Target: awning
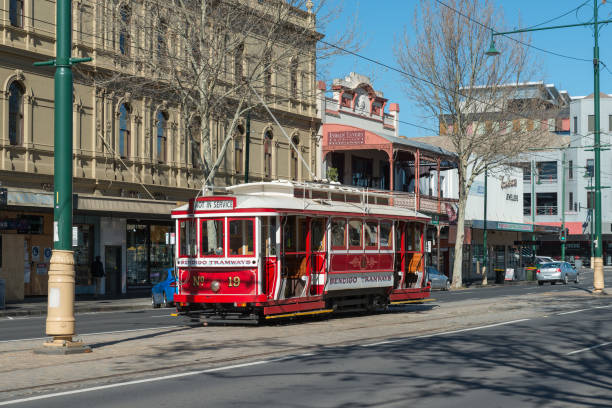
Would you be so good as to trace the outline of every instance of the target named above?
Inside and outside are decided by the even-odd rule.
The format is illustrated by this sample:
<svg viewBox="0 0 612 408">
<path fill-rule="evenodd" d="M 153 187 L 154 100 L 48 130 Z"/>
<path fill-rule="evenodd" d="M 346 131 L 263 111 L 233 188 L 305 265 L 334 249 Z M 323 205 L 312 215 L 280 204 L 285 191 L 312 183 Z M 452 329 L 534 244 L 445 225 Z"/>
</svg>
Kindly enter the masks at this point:
<svg viewBox="0 0 612 408">
<path fill-rule="evenodd" d="M 96 196 L 86 196 L 78 194 L 77 210 L 84 211 L 109 212 L 114 213 L 154 214 L 159 215 L 166 215 L 170 217 L 171 211 L 179 205 L 179 203 L 172 201 L 151 200 L 114 197 Z"/>
<path fill-rule="evenodd" d="M 533 229 L 531 224 L 508 222 L 491 221 L 487 220 L 487 229 L 490 230 L 508 231 L 527 232 L 531 232 Z M 484 229 L 484 220 L 472 220 L 470 224 L 472 228 L 480 229 Z"/>
</svg>

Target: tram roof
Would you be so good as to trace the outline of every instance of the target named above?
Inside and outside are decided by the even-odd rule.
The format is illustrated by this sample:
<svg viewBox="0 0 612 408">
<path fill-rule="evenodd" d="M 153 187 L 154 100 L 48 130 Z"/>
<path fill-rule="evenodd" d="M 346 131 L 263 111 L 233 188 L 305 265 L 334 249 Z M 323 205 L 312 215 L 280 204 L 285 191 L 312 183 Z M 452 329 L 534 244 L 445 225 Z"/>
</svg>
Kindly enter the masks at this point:
<svg viewBox="0 0 612 408">
<path fill-rule="evenodd" d="M 419 218 L 428 221 L 429 216 L 411 209 L 377 203 L 391 198 L 390 194 L 382 191 L 371 191 L 357 187 L 323 183 L 303 183 L 281 180 L 270 182 L 259 182 L 223 187 L 215 187 L 213 191 L 202 197 L 197 198 L 196 201 L 209 201 L 228 197 L 235 198 L 235 206 L 229 211 L 242 210 L 277 210 L 281 212 L 331 212 L 378 216 Z M 175 209 L 174 212 L 191 212 L 193 208 L 193 202 Z M 327 192 L 327 198 L 307 198 L 313 194 L 309 192 L 318 192 L 318 197 Z M 199 214 L 206 214 L 209 210 L 199 210 L 194 211 Z M 339 201 L 338 198 L 343 196 L 350 201 Z M 359 202 L 352 202 L 359 198 Z M 217 212 L 224 210 L 213 210 Z"/>
</svg>

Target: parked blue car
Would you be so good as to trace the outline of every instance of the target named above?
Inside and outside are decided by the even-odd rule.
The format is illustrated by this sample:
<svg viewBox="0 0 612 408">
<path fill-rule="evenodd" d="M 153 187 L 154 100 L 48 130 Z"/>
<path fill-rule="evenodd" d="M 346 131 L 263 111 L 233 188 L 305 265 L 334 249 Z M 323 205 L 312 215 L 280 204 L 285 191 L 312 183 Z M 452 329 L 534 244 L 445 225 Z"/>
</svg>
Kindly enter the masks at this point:
<svg viewBox="0 0 612 408">
<path fill-rule="evenodd" d="M 162 272 L 159 283 L 158 283 L 152 287 L 152 293 L 151 300 L 153 309 L 154 308 L 174 306 L 174 295 L 176 292 L 176 280 L 174 274 L 174 268 L 168 268 Z"/>
</svg>

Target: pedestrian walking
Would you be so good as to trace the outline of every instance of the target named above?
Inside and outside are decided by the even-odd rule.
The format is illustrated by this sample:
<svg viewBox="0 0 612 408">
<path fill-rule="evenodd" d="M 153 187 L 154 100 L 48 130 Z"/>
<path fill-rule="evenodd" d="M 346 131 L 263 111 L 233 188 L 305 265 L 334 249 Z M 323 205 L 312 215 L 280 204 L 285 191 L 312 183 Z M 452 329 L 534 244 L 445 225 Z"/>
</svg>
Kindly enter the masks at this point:
<svg viewBox="0 0 612 408">
<path fill-rule="evenodd" d="M 102 279 L 105 275 L 103 265 L 100 259 L 100 256 L 96 256 L 91 268 L 91 273 L 94 280 L 95 285 L 94 294 L 94 299 L 98 295 L 101 289 L 102 285 Z"/>
</svg>

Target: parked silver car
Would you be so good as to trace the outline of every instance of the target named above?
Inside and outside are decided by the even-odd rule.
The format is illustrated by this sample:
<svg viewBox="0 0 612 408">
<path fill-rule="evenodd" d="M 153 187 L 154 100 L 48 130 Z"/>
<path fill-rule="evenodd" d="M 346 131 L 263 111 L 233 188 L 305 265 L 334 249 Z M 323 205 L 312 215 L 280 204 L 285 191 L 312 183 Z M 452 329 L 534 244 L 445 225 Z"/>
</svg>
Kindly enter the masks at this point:
<svg viewBox="0 0 612 408">
<path fill-rule="evenodd" d="M 567 262 L 548 262 L 540 264 L 536 272 L 536 276 L 538 283 L 540 286 L 547 282 L 554 284 L 557 282 L 562 282 L 566 284 L 571 280 L 579 284 L 579 272 Z"/>
<path fill-rule="evenodd" d="M 450 283 L 447 276 L 439 272 L 436 268 L 430 266 L 426 266 L 426 271 L 428 275 L 428 280 L 431 281 L 431 288 L 435 289 L 450 290 Z"/>
</svg>

